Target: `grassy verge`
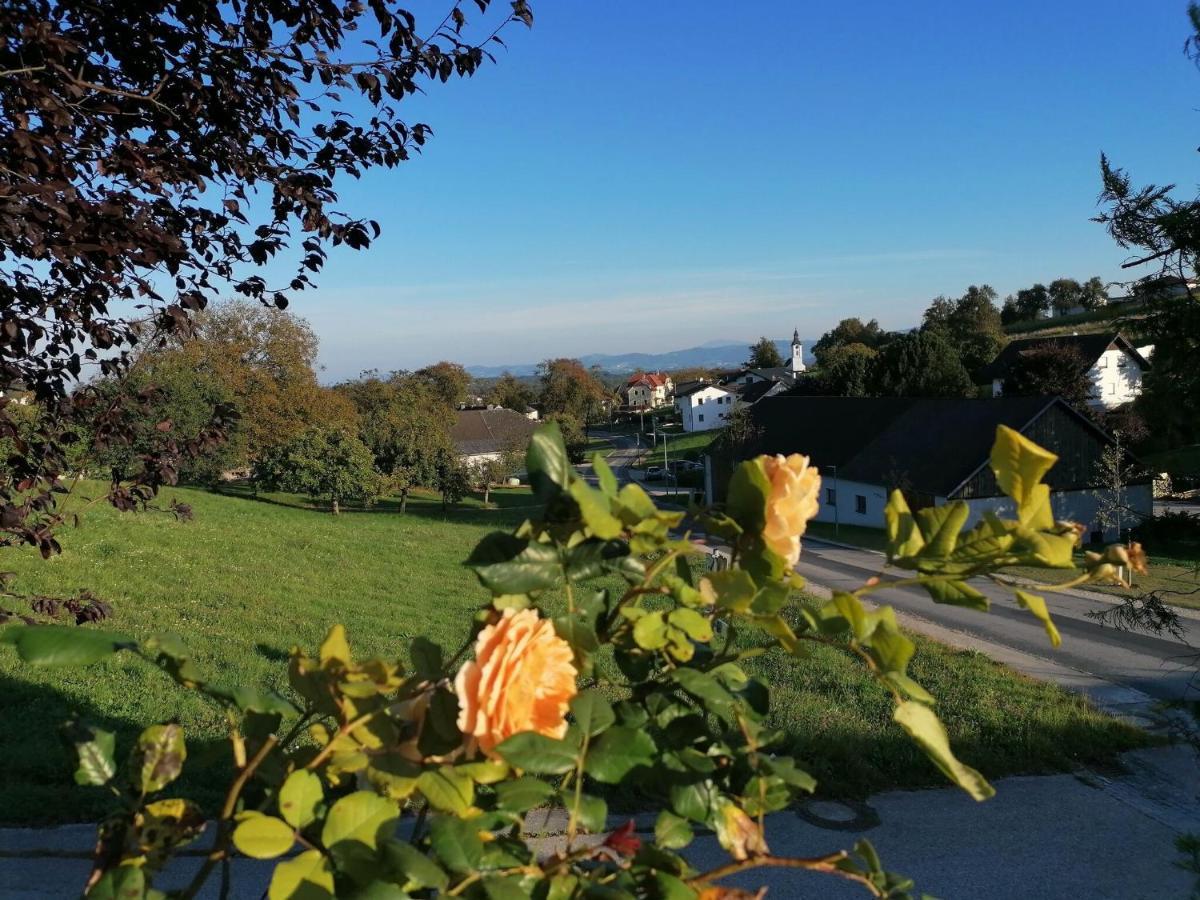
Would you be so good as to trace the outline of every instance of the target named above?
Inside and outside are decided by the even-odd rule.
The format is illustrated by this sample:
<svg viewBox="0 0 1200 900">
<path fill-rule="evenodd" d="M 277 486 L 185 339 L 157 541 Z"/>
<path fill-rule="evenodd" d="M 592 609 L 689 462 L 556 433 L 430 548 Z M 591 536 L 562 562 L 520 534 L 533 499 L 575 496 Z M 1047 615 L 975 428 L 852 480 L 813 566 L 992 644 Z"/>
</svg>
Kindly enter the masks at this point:
<svg viewBox="0 0 1200 900">
<path fill-rule="evenodd" d="M 710 431 L 673 434 L 668 436 L 667 453 L 668 460 L 689 460 L 700 461 L 710 444 L 723 433 L 723 429 L 714 429 Z M 663 459 L 662 443 L 656 447 L 648 446 L 644 455 L 635 467 L 644 468 L 650 465 L 662 465 Z"/>
<path fill-rule="evenodd" d="M 1163 471 L 1173 474 L 1191 474 L 1200 473 L 1200 444 L 1194 444 L 1169 450 L 1142 454 L 1141 459 L 1155 471 Z"/>
<path fill-rule="evenodd" d="M 159 514 L 122 515 L 99 507 L 64 537 L 64 554 L 45 562 L 22 550 L 8 553 L 4 567 L 16 573 L 15 587 L 25 592 L 60 593 L 88 587 L 112 602 L 116 614 L 105 626 L 143 637 L 162 630 L 183 634 L 200 667 L 223 682 L 286 689 L 286 653 L 292 644 L 315 648 L 332 622 L 345 622 L 357 654 L 397 657 L 417 634 L 456 648 L 484 595 L 462 561 L 476 541 L 495 527 L 509 528 L 524 516 L 528 495 L 521 491 L 497 492 L 513 506 L 492 510 L 465 508 L 443 514 L 436 497 L 417 495 L 403 517 L 387 505 L 334 517 L 288 495 L 232 496 L 182 489 L 166 493 L 194 506 L 195 521 L 178 523 Z M 36 824 L 97 819 L 110 807 L 106 795 L 74 786 L 68 754 L 55 731 L 72 712 L 116 732 L 122 754 L 144 724 L 178 720 L 189 735 L 189 761 L 180 792 L 198 799 L 211 815 L 230 762 L 220 710 L 133 660 L 120 657 L 86 669 L 34 669 L 21 665 L 9 647 L 0 647 L 0 679 L 7 713 L 0 737 L 0 822 Z M 1110 764 L 1118 752 L 1143 744 L 1147 738 L 1056 688 L 1030 681 L 981 657 L 920 641 L 913 671 L 939 699 L 939 709 L 964 757 L 993 777 L 1020 772 L 1062 771 L 1078 764 Z M 771 653 L 753 663 L 776 690 L 776 721 L 831 795 L 863 795 L 879 789 L 943 784 L 942 778 L 890 721 L 890 703 L 854 660 L 821 649 L 803 661 Z"/>
<path fill-rule="evenodd" d="M 886 538 L 884 530 L 862 526 L 845 524 L 835 524 L 826 522 L 810 522 L 807 527 L 807 533 L 814 537 L 883 552 L 886 546 Z"/>
<path fill-rule="evenodd" d="M 1150 556 L 1148 563 L 1149 575 L 1133 575 L 1133 589 L 1135 593 L 1162 592 L 1160 596 L 1164 602 L 1187 608 L 1200 608 L 1200 561 L 1175 559 L 1159 556 Z M 1060 583 L 1068 580 L 1075 574 L 1065 570 L 1052 570 L 1018 566 L 1006 568 L 1005 573 L 1048 583 Z M 1099 585 L 1087 585 L 1086 590 L 1115 595 L 1126 595 L 1130 592 L 1122 586 Z M 1082 556 L 1076 556 L 1077 565 L 1082 563 Z"/>
</svg>

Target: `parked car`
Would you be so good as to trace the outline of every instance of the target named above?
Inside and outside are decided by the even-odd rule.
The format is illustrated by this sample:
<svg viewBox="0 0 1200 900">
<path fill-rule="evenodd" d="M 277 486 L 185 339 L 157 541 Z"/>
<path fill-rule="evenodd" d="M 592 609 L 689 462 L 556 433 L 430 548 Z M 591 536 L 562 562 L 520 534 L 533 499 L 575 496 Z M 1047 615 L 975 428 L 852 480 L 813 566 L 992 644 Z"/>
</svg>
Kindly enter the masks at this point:
<svg viewBox="0 0 1200 900">
<path fill-rule="evenodd" d="M 662 466 L 655 465 L 648 467 L 645 471 L 645 480 L 650 481 L 659 481 L 670 477 L 673 481 L 674 476 L 666 471 Z"/>
</svg>

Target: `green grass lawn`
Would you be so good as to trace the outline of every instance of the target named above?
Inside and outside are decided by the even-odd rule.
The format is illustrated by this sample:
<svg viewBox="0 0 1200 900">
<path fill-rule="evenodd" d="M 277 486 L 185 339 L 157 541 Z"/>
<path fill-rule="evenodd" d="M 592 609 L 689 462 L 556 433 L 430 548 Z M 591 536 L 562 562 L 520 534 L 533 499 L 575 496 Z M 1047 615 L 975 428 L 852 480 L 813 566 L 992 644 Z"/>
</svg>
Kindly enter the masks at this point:
<svg viewBox="0 0 1200 900">
<path fill-rule="evenodd" d="M 700 461 L 710 444 L 724 432 L 721 428 L 708 431 L 672 434 L 667 439 L 667 461 L 686 459 Z M 647 444 L 643 457 L 634 468 L 645 468 L 651 465 L 663 465 L 663 449 L 661 440 L 657 447 Z"/>
<path fill-rule="evenodd" d="M 286 691 L 285 654 L 294 643 L 314 650 L 331 622 L 345 622 L 356 654 L 397 657 L 417 634 L 457 647 L 472 612 L 487 598 L 462 562 L 475 542 L 494 527 L 510 527 L 526 515 L 527 491 L 495 492 L 500 509 L 463 508 L 443 514 L 435 496 L 417 496 L 403 517 L 390 505 L 333 516 L 289 495 L 232 496 L 179 488 L 163 494 L 193 505 L 195 520 L 181 523 L 160 514 L 124 514 L 98 507 L 63 537 L 64 553 L 46 562 L 23 550 L 9 552 L 4 567 L 16 573 L 15 588 L 25 592 L 63 593 L 87 587 L 114 604 L 109 627 L 143 637 L 161 630 L 184 635 L 202 670 L 221 682 L 259 685 Z M 75 787 L 69 755 L 55 731 L 72 712 L 116 732 L 122 754 L 142 725 L 175 719 L 189 734 L 189 763 L 180 790 L 200 800 L 211 815 L 229 759 L 220 709 L 134 659 L 118 657 L 86 669 L 35 669 L 22 665 L 8 646 L 0 649 L 6 727 L 0 735 L 0 822 L 41 824 L 94 819 L 110 807 L 102 792 Z M 1119 751 L 1141 745 L 1147 738 L 1056 688 L 1030 681 L 980 657 L 921 641 L 913 671 L 940 700 L 940 710 L 963 756 L 990 776 L 1069 769 L 1080 764 L 1109 764 Z M 776 691 L 776 720 L 830 795 L 861 795 L 884 788 L 943 784 L 942 778 L 890 721 L 890 702 L 854 661 L 821 650 L 802 662 L 771 654 L 754 662 Z"/>
<path fill-rule="evenodd" d="M 1149 575 L 1134 575 L 1134 592 L 1143 593 L 1161 590 L 1163 602 L 1190 608 L 1200 608 L 1200 562 L 1151 554 L 1148 565 Z M 835 534 L 834 524 L 822 522 L 809 522 L 808 533 L 815 537 L 880 551 L 884 550 L 886 542 L 883 530 L 851 525 L 841 525 Z M 1051 584 L 1065 582 L 1079 574 L 1071 571 L 1015 566 L 1006 568 L 1003 573 Z M 1116 595 L 1129 595 L 1125 587 L 1114 585 L 1087 585 L 1086 590 Z M 1083 557 L 1081 552 L 1076 554 L 1076 564 L 1082 566 Z"/>
</svg>

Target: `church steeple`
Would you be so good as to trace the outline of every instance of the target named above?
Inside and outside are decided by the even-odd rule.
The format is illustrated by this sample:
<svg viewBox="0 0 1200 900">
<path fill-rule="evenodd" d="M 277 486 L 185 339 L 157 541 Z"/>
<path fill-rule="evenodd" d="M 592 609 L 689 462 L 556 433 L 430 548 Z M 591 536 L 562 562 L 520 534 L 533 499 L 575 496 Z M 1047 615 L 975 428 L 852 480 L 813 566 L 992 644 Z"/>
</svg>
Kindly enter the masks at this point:
<svg viewBox="0 0 1200 900">
<path fill-rule="evenodd" d="M 804 372 L 806 367 L 803 361 L 803 348 L 799 336 L 798 329 L 795 329 L 791 346 L 792 353 L 791 362 L 791 370 L 794 374 Z"/>
</svg>

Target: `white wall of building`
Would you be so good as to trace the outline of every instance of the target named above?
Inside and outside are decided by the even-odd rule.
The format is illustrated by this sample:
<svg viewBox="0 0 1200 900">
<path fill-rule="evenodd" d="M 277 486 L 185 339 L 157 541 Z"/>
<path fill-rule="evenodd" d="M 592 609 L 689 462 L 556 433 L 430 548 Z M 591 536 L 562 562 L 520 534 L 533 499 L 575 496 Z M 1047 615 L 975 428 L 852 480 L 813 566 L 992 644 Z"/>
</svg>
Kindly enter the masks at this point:
<svg viewBox="0 0 1200 900">
<path fill-rule="evenodd" d="M 1103 541 L 1117 541 L 1121 538 L 1115 524 L 1103 529 L 1098 521 L 1099 501 L 1095 490 L 1052 491 L 1051 502 L 1055 520 L 1076 522 L 1086 526 L 1084 541 L 1090 541 L 1093 532 L 1103 532 Z M 1151 484 L 1129 486 L 1126 491 L 1123 505 L 1132 511 L 1122 515 L 1121 528 L 1133 527 L 1142 517 L 1150 517 L 1154 511 Z M 1006 497 L 973 499 L 967 501 L 970 511 L 966 527 L 971 527 L 981 519 L 985 511 L 990 510 L 1003 517 L 1014 518 L 1015 512 L 1012 501 Z M 943 498 L 938 498 L 938 504 L 946 502 Z"/>
<path fill-rule="evenodd" d="M 684 432 L 703 431 L 723 427 L 737 400 L 736 395 L 717 385 L 708 385 L 684 396 L 675 398 L 675 406 L 680 415 Z"/>
<path fill-rule="evenodd" d="M 815 521 L 880 528 L 885 526 L 883 511 L 889 494 L 884 487 L 834 478 L 829 472 L 822 472 L 820 505 Z"/>
<path fill-rule="evenodd" d="M 1131 401 L 1139 394 L 1141 389 L 1142 371 L 1140 365 L 1135 358 L 1123 349 L 1111 348 L 1105 351 L 1088 373 L 1093 385 L 1093 398 L 1091 404 L 1105 408 L 1112 408 Z"/>
</svg>

